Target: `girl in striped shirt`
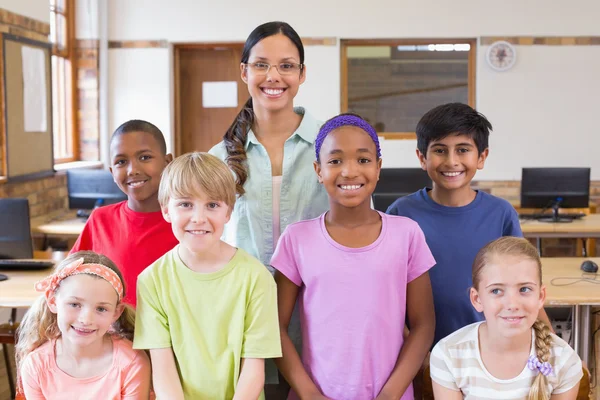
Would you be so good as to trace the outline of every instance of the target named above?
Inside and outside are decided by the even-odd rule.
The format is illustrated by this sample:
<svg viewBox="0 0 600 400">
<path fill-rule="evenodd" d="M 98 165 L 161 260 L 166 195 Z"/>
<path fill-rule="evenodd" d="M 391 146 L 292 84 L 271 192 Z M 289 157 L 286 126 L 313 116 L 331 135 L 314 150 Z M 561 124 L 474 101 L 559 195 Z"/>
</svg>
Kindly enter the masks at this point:
<svg viewBox="0 0 600 400">
<path fill-rule="evenodd" d="M 435 398 L 447 400 L 469 399 L 548 400 L 575 400 L 583 373 L 581 360 L 565 341 L 550 332 L 549 328 L 537 318 L 539 310 L 543 307 L 546 294 L 541 275 L 542 271 L 541 261 L 536 250 L 525 238 L 503 237 L 490 243 L 480 250 L 474 262 L 472 276 L 473 286 L 470 290 L 470 299 L 476 310 L 484 313 L 485 321 L 469 325 L 442 339 L 431 352 L 430 368 Z"/>
</svg>

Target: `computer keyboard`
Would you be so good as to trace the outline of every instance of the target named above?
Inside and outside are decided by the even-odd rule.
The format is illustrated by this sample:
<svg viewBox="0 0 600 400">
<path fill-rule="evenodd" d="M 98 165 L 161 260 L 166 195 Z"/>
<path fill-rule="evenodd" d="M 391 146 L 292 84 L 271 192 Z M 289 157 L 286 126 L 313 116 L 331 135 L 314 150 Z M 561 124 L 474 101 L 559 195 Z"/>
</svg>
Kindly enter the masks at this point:
<svg viewBox="0 0 600 400">
<path fill-rule="evenodd" d="M 50 260 L 24 259 L 0 259 L 0 269 L 13 269 L 26 270 L 45 269 L 50 268 L 54 266 L 54 262 Z"/>
<path fill-rule="evenodd" d="M 535 220 L 545 218 L 552 218 L 554 214 L 550 213 L 532 213 L 528 214 L 519 214 L 519 218 L 522 219 L 533 219 Z M 587 214 L 581 213 L 560 213 L 557 218 L 575 219 L 579 219 L 583 218 Z"/>
</svg>

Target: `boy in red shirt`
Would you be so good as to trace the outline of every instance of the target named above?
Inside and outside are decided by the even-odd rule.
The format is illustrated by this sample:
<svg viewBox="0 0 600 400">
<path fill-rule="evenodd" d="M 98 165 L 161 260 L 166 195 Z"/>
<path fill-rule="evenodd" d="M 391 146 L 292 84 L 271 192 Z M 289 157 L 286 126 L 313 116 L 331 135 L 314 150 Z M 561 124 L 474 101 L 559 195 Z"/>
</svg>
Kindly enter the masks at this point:
<svg viewBox="0 0 600 400">
<path fill-rule="evenodd" d="M 172 232 L 171 226 L 163 218 L 157 196 L 162 171 L 173 158 L 171 154 L 167 154 L 165 141 L 162 132 L 153 124 L 140 120 L 131 120 L 124 123 L 113 133 L 110 144 L 111 173 L 115 182 L 129 199 L 119 203 L 98 208 L 92 212 L 82 232 L 71 251 L 89 250 L 108 256 L 121 269 L 127 289 L 124 302 L 136 306 L 136 283 L 138 275 L 147 267 L 170 250 L 178 243 Z"/>
</svg>

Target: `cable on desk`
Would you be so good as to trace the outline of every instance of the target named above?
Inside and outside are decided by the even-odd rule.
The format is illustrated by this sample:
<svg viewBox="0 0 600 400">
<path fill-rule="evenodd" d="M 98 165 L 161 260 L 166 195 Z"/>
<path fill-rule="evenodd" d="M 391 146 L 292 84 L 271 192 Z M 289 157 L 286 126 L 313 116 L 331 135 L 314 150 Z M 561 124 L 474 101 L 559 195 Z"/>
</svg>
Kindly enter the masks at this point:
<svg viewBox="0 0 600 400">
<path fill-rule="evenodd" d="M 600 284 L 600 280 L 597 273 L 582 273 L 581 277 L 558 277 L 554 278 L 549 282 L 554 286 L 566 286 L 581 282 L 585 282 L 593 284 Z M 564 283 L 557 283 L 558 280 L 568 281 Z"/>
</svg>

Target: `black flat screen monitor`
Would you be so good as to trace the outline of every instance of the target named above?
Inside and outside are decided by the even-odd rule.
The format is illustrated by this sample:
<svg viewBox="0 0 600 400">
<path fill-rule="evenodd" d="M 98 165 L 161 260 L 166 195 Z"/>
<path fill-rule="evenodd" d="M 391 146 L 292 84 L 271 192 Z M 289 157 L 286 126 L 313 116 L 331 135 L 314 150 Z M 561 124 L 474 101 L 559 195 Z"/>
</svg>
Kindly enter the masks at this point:
<svg viewBox="0 0 600 400">
<path fill-rule="evenodd" d="M 113 204 L 127 199 L 126 195 L 121 191 L 114 181 L 112 175 L 109 170 L 93 169 L 75 169 L 73 170 L 67 170 L 67 182 L 69 202 L 69 208 L 79 210 L 92 210 L 95 206 Z"/>
<path fill-rule="evenodd" d="M 589 208 L 590 180 L 590 168 L 570 168 L 522 168 L 521 193 L 521 208 L 537 208 L 546 209 L 554 207 L 567 208 Z"/>
<path fill-rule="evenodd" d="M 380 172 L 380 177 L 373 195 L 373 201 L 375 209 L 385 212 L 390 205 L 397 199 L 417 191 L 425 187 L 431 187 L 432 183 L 426 171 L 419 168 L 382 168 Z"/>
<path fill-rule="evenodd" d="M 0 203 L 0 259 L 28 259 L 33 258 L 33 245 L 31 237 L 28 200 L 25 198 L 1 198 Z"/>
</svg>

